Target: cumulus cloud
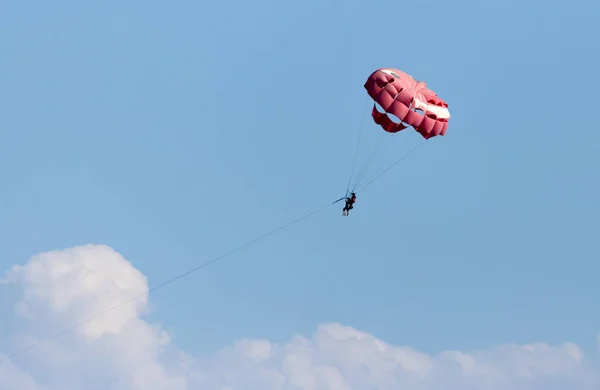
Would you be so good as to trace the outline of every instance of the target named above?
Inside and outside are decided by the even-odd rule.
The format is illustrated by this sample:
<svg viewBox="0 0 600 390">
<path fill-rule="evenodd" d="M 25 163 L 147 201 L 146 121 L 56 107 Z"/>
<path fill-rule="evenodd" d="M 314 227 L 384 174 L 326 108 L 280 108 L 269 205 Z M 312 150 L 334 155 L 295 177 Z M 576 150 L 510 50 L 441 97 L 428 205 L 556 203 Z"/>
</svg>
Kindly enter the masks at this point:
<svg viewBox="0 0 600 390">
<path fill-rule="evenodd" d="M 19 283 L 23 289 L 24 296 L 16 305 L 16 313 L 36 320 L 36 313 L 50 314 L 66 324 L 70 324 L 82 322 L 115 305 L 136 296 L 140 297 L 125 305 L 87 323 L 78 329 L 90 338 L 97 338 L 107 333 L 118 334 L 128 322 L 138 319 L 148 304 L 147 295 L 142 294 L 147 290 L 147 279 L 117 252 L 106 246 L 94 246 L 90 245 L 43 253 L 33 257 L 25 266 L 15 265 L 6 275 L 5 282 Z"/>
<path fill-rule="evenodd" d="M 322 324 L 311 336 L 297 335 L 280 345 L 266 340 L 241 340 L 208 356 L 191 356 L 173 346 L 167 333 L 160 326 L 146 322 L 142 317 L 149 309 L 146 295 L 91 321 L 86 320 L 147 290 L 147 279 L 121 255 L 108 246 L 88 245 L 43 253 L 32 257 L 26 264 L 13 266 L 2 281 L 22 288 L 22 296 L 15 304 L 15 315 L 22 319 L 23 324 L 12 341 L 16 350 L 45 339 L 47 328 L 63 329 L 81 322 L 85 323 L 63 337 L 42 344 L 17 361 L 4 360 L 0 351 L 0 389 L 45 390 L 105 389 L 128 390 L 394 390 L 402 389 L 421 390 L 455 389 L 468 390 L 588 390 L 600 388 L 600 368 L 594 365 L 597 357 L 586 357 L 578 346 L 571 343 L 552 345 L 540 343 L 525 345 L 505 345 L 482 351 L 446 351 L 430 355 L 406 346 L 391 345 L 366 332 L 339 324 Z"/>
</svg>

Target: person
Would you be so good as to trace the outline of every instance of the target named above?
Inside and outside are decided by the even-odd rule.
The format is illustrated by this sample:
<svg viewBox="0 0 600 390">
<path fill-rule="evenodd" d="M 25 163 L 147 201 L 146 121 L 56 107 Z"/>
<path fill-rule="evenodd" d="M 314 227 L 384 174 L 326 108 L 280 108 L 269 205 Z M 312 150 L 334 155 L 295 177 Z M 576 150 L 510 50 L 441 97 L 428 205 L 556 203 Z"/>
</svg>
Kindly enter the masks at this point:
<svg viewBox="0 0 600 390">
<path fill-rule="evenodd" d="M 353 206 L 356 201 L 356 197 L 355 193 L 351 193 L 351 196 L 345 199 L 345 206 L 343 210 L 343 214 L 344 216 L 348 216 L 351 209 L 353 209 Z"/>
</svg>

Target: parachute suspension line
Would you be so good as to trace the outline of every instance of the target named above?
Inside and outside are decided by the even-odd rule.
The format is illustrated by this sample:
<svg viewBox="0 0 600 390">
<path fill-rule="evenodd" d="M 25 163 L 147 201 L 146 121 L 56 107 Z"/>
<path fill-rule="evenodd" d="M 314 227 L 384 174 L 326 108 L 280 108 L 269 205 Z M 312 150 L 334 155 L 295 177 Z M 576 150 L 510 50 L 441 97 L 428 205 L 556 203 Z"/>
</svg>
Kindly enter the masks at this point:
<svg viewBox="0 0 600 390">
<path fill-rule="evenodd" d="M 227 257 L 239 251 L 271 236 L 300 222 L 311 217 L 316 214 L 332 206 L 345 198 L 345 197 L 329 203 L 323 206 L 286 223 L 251 240 L 227 252 L 201 264 L 172 278 L 129 299 L 113 306 L 106 310 L 84 320 L 74 325 L 26 347 L 5 358 L 6 363 L 19 355 L 59 337 L 117 309 L 142 297 L 147 295 L 151 292 L 155 291 L 187 276 L 192 273 L 202 269 Z M 3 362 L 0 358 L 0 364 L 4 363 Z"/>
<path fill-rule="evenodd" d="M 359 152 L 360 143 L 364 130 L 365 121 L 367 116 L 367 111 L 363 109 L 363 113 L 361 123 L 357 137 L 353 161 L 348 182 L 345 196 L 348 196 L 350 192 L 350 188 L 352 184 L 352 179 L 354 175 L 354 171 Z M 365 98 L 365 107 L 369 102 L 368 95 Z"/>
<path fill-rule="evenodd" d="M 374 148 L 369 148 L 365 145 L 362 147 L 366 149 L 371 149 L 371 152 L 359 171 L 352 187 L 352 192 L 357 192 L 364 187 L 365 182 L 369 182 L 375 177 L 377 177 L 390 166 L 394 166 L 398 164 L 397 157 L 401 162 L 409 148 L 408 154 L 410 154 L 411 144 L 414 144 L 415 139 L 423 141 L 419 133 L 408 128 L 393 134 L 385 132 L 385 133 L 380 132 L 374 133 L 374 137 L 381 137 Z"/>
<path fill-rule="evenodd" d="M 380 150 L 386 143 L 389 139 L 384 136 L 380 139 L 379 143 L 374 147 L 370 147 L 366 145 L 361 142 L 364 131 L 364 122 L 365 118 L 363 116 L 363 121 L 361 125 L 361 137 L 358 138 L 357 143 L 357 152 L 354 159 L 352 172 L 354 175 L 356 165 L 359 155 L 362 156 L 370 151 L 367 159 L 361 166 L 355 179 L 353 185 L 349 185 L 347 192 L 347 195 L 350 191 L 351 187 L 353 193 L 361 180 L 363 180 L 363 176 L 368 172 L 372 162 L 378 160 L 377 158 L 373 160 Z M 369 96 L 366 95 L 367 103 L 371 103 Z M 358 152 L 359 148 L 359 143 L 361 147 L 361 152 Z M 367 111 L 365 107 L 365 116 L 366 118 Z M 352 175 L 349 183 L 352 183 Z"/>
<path fill-rule="evenodd" d="M 396 162 L 390 162 L 391 159 L 397 159 L 393 156 L 399 155 L 398 159 L 402 160 L 405 155 L 406 149 L 410 149 L 410 144 L 414 144 L 416 138 L 416 142 L 423 141 L 417 132 L 411 132 L 411 133 L 394 135 L 395 139 L 402 137 L 394 147 L 383 156 L 373 168 L 369 170 L 367 174 L 357 181 L 356 185 L 356 189 L 360 188 L 364 182 L 377 176 L 383 171 L 387 169 L 390 164 L 395 166 Z"/>
<path fill-rule="evenodd" d="M 372 151 L 369 156 L 367 160 L 358 173 L 353 188 L 353 192 L 362 180 L 363 180 L 364 176 L 369 169 L 371 162 L 373 158 L 381 148 L 384 143 L 385 139 L 382 138 L 382 139 Z"/>
<path fill-rule="evenodd" d="M 384 134 L 376 150 L 374 150 L 370 158 L 374 156 L 379 150 L 384 143 L 388 141 L 393 144 L 395 140 L 397 143 L 396 147 L 383 153 L 384 157 L 378 158 L 374 160 L 374 166 L 369 165 L 371 161 L 367 161 L 367 163 L 364 168 L 366 169 L 361 173 L 361 177 L 357 179 L 357 183 L 355 184 L 355 188 L 360 186 L 361 182 L 371 177 L 374 171 L 376 172 L 382 168 L 380 167 L 385 165 L 385 160 L 392 155 L 394 155 L 403 147 L 405 143 L 404 138 L 410 139 L 415 133 L 411 133 L 407 136 L 406 133 L 400 134 Z"/>
<path fill-rule="evenodd" d="M 392 164 L 383 170 L 369 181 L 354 192 L 358 192 L 363 190 L 382 176 L 406 158 L 413 153 L 423 145 L 425 144 L 425 139 L 424 142 L 418 143 L 406 154 L 397 160 Z"/>
</svg>

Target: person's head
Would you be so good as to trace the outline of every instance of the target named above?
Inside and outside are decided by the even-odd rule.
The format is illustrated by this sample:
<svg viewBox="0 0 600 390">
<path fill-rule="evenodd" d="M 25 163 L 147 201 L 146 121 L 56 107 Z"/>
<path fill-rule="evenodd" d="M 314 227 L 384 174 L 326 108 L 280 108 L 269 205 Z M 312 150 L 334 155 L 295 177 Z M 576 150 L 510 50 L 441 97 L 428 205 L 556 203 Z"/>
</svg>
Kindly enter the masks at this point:
<svg viewBox="0 0 600 390">
<path fill-rule="evenodd" d="M 356 196 L 356 194 L 354 192 L 352 193 L 351 194 L 351 195 L 354 199 Z"/>
</svg>

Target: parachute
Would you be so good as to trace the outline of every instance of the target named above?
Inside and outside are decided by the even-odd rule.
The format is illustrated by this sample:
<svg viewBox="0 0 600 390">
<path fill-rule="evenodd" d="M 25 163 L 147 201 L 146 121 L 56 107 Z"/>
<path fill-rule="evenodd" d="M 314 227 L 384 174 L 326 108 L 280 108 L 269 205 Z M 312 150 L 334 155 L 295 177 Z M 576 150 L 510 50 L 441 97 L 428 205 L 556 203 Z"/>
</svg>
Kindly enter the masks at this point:
<svg viewBox="0 0 600 390">
<path fill-rule="evenodd" d="M 415 79 L 408 74 L 400 70 L 392 68 L 380 68 L 372 73 L 365 82 L 364 86 L 369 97 L 373 99 L 371 114 L 373 121 L 384 132 L 371 132 L 365 137 L 363 125 L 358 137 L 350 179 L 348 183 L 347 193 L 360 191 L 370 184 L 413 152 L 426 140 L 438 136 L 443 136 L 447 132 L 450 115 L 447 103 L 443 100 L 423 82 Z M 366 144 L 372 141 L 377 141 L 375 147 Z M 415 131 L 406 132 L 409 127 Z M 360 169 L 355 172 L 357 164 Z"/>
<path fill-rule="evenodd" d="M 383 68 L 376 71 L 370 75 L 364 86 L 368 93 L 383 109 L 384 113 L 378 111 L 375 104 L 372 112 L 372 116 L 375 122 L 381 126 L 385 131 L 393 133 L 403 130 L 408 127 L 403 122 L 411 126 L 426 139 L 439 135 L 444 135 L 448 127 L 448 122 L 450 115 L 448 108 L 448 104 L 438 97 L 434 92 L 427 88 L 425 83 L 416 80 L 408 74 L 396 69 Z M 386 114 L 390 114 L 401 120 L 397 123 Z"/>
</svg>

